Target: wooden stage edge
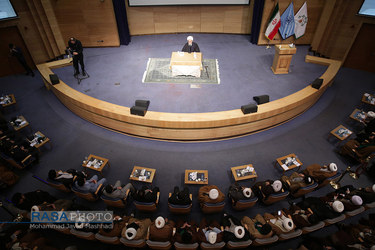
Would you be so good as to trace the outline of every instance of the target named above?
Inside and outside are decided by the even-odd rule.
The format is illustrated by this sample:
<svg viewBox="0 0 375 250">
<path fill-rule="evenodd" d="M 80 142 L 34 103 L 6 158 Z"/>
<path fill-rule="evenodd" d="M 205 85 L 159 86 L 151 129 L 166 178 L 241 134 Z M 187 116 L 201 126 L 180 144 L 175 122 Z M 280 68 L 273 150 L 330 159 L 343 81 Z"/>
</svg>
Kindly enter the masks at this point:
<svg viewBox="0 0 375 250">
<path fill-rule="evenodd" d="M 323 84 L 319 90 L 313 88 L 309 85 L 301 90 L 290 95 L 264 104 L 258 105 L 258 112 L 244 115 L 240 109 L 216 112 L 198 113 L 169 113 L 148 111 L 144 117 L 132 115 L 130 113 L 130 108 L 114 104 L 97 99 L 84 94 L 70 87 L 62 81 L 58 84 L 52 85 L 48 75 L 53 74 L 52 69 L 66 66 L 71 64 L 71 58 L 37 65 L 38 70 L 42 76 L 46 88 L 52 91 L 63 104 L 74 113 L 84 119 L 105 128 L 122 133 L 140 137 L 161 140 L 184 141 L 198 141 L 217 140 L 233 138 L 250 134 L 268 129 L 284 123 L 296 117 L 304 112 L 319 100 L 320 97 L 332 83 L 341 66 L 341 61 L 327 59 L 308 55 L 304 58 L 306 62 L 319 64 L 327 66 L 327 70 L 319 77 L 323 79 Z"/>
</svg>

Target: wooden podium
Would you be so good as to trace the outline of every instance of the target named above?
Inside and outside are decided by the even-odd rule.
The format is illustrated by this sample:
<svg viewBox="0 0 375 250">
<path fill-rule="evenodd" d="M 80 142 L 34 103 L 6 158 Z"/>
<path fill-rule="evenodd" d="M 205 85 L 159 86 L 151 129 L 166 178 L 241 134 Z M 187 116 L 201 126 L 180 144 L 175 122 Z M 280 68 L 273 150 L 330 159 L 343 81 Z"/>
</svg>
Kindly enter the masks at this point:
<svg viewBox="0 0 375 250">
<path fill-rule="evenodd" d="M 291 47 L 287 44 L 283 44 L 281 45 L 275 45 L 275 54 L 273 62 L 271 69 L 272 70 L 274 74 L 288 74 L 289 70 L 290 62 L 291 64 L 292 57 L 296 52 L 296 48 L 295 46 Z"/>
</svg>

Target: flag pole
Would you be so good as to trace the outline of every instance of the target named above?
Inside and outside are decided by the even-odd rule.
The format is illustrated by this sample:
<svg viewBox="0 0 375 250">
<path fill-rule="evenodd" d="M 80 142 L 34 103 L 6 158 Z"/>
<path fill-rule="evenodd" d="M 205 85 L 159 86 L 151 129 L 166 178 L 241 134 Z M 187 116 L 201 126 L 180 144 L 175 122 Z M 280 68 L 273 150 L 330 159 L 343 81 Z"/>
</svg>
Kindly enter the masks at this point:
<svg viewBox="0 0 375 250">
<path fill-rule="evenodd" d="M 266 48 L 266 49 L 270 49 L 270 45 L 268 44 L 270 44 L 270 40 L 268 38 L 268 42 Z M 276 1 L 274 1 L 274 9 L 276 5 Z M 278 2 L 278 1 L 277 0 L 277 2 Z"/>
</svg>

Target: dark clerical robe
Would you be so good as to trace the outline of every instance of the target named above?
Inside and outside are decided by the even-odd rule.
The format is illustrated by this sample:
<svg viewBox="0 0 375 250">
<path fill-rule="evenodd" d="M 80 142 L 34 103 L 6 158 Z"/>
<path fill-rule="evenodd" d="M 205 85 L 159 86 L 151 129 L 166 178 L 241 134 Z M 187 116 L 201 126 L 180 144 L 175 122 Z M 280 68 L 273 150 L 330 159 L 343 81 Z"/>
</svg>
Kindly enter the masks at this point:
<svg viewBox="0 0 375 250">
<path fill-rule="evenodd" d="M 188 43 L 186 43 L 182 49 L 183 52 L 191 53 L 192 52 L 200 52 L 200 50 L 198 44 L 194 42 L 193 41 L 191 46 L 190 47 Z"/>
</svg>

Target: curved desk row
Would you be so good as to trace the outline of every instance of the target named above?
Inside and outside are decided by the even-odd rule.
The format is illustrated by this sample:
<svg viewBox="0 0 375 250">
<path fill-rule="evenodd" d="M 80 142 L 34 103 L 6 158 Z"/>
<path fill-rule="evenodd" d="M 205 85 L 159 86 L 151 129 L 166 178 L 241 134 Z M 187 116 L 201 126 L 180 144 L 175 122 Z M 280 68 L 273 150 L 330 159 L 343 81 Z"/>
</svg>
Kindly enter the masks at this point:
<svg viewBox="0 0 375 250">
<path fill-rule="evenodd" d="M 43 78 L 45 84 L 47 88 L 52 90 L 62 103 L 73 112 L 84 119 L 96 124 L 119 132 L 149 138 L 168 140 L 189 141 L 222 139 L 249 134 L 275 126 L 285 122 L 297 116 L 305 111 L 315 103 L 333 81 L 334 78 L 341 66 L 341 62 L 307 55 L 305 61 L 311 63 L 315 63 L 324 65 L 329 67 L 321 77 L 323 81 L 322 87 L 318 90 L 314 89 L 310 85 L 299 91 L 283 98 L 259 105 L 257 113 L 244 115 L 240 109 L 219 112 L 197 113 L 169 113 L 148 111 L 144 117 L 132 115 L 130 113 L 130 108 L 114 104 L 91 97 L 80 92 L 70 87 L 60 80 L 60 84 L 52 85 L 48 75 L 53 73 L 51 69 L 67 66 L 71 64 L 71 59 L 67 59 L 36 65 Z"/>
</svg>

